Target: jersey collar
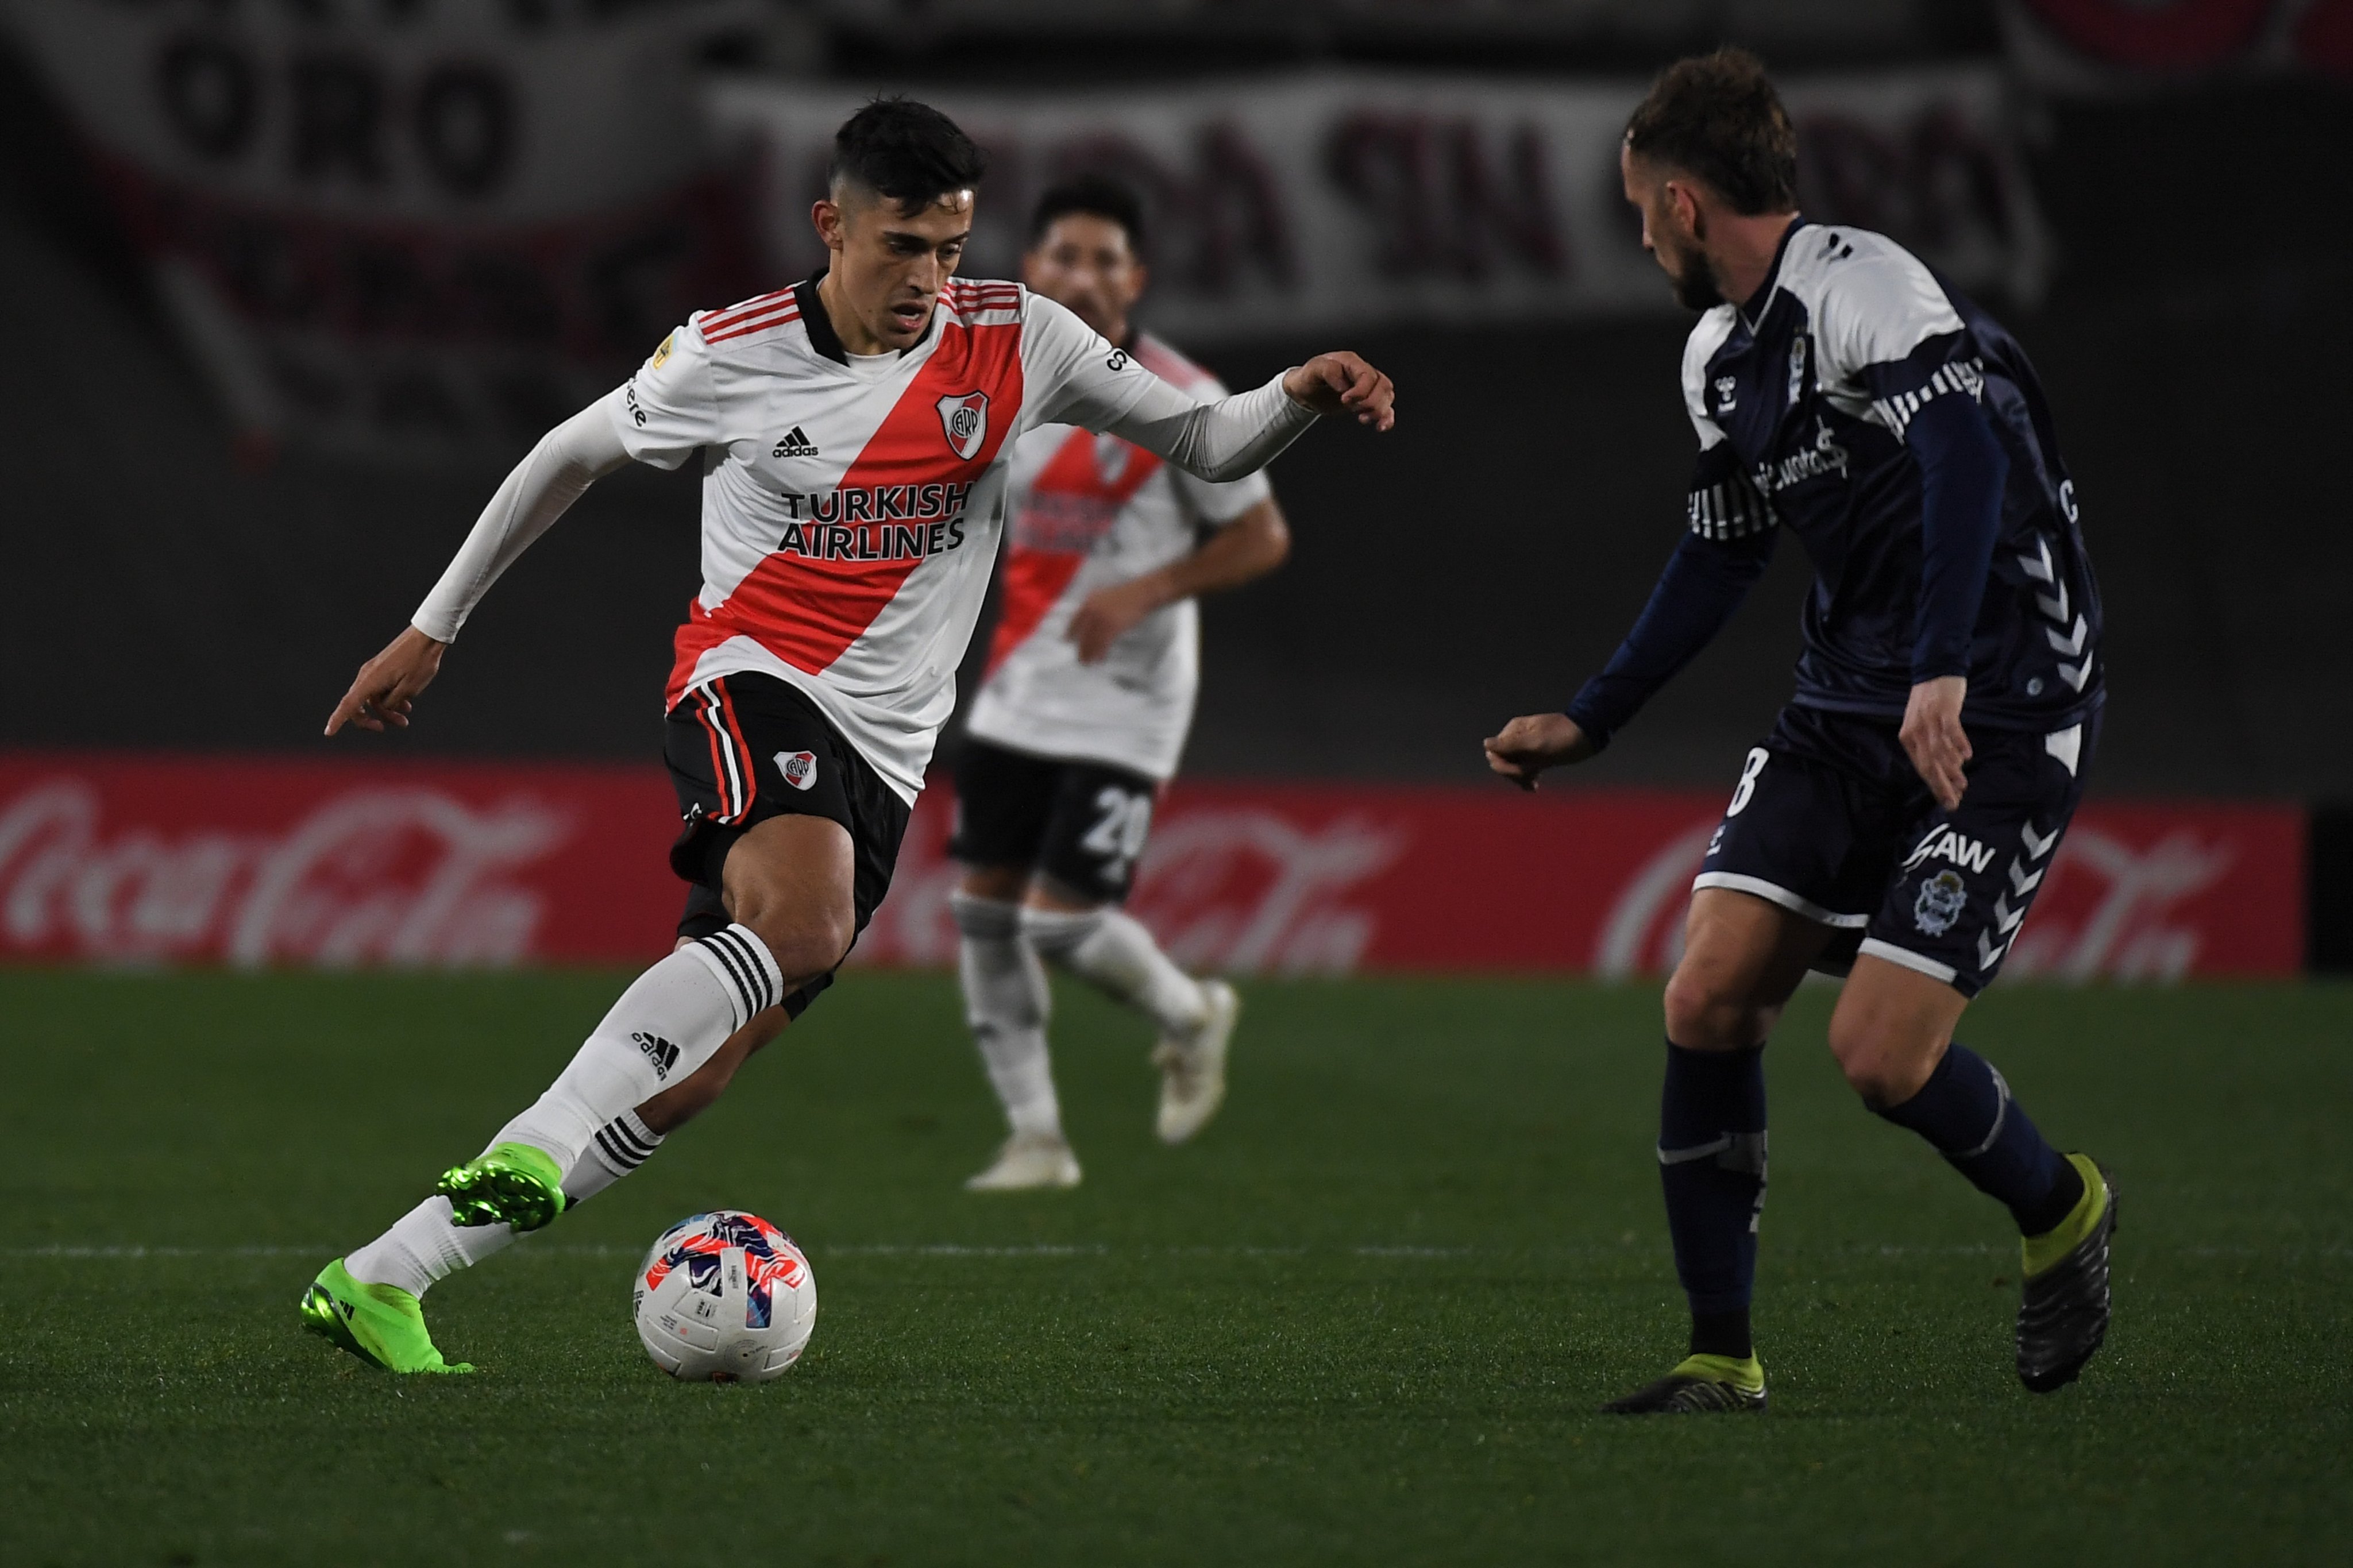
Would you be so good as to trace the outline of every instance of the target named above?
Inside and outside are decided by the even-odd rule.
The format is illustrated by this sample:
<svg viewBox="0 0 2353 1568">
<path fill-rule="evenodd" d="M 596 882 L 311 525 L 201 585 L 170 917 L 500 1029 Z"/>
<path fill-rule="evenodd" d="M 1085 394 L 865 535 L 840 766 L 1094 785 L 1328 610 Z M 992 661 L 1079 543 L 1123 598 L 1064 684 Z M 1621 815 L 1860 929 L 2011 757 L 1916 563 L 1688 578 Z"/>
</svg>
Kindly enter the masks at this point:
<svg viewBox="0 0 2353 1568">
<path fill-rule="evenodd" d="M 1753 333 L 1761 324 L 1763 314 L 1770 303 L 1778 285 L 1778 276 L 1792 240 L 1800 229 L 1809 226 L 1809 221 L 1801 214 L 1796 216 L 1781 236 L 1767 274 L 1754 294 L 1737 308 L 1741 319 Z"/>
<path fill-rule="evenodd" d="M 849 362 L 847 353 L 831 322 L 818 289 L 828 269 L 823 268 L 795 287 L 793 290 L 812 349 L 821 356 L 847 368 Z M 902 358 L 923 347 L 936 329 L 940 307 L 937 303 L 922 338 L 900 353 Z"/>
</svg>

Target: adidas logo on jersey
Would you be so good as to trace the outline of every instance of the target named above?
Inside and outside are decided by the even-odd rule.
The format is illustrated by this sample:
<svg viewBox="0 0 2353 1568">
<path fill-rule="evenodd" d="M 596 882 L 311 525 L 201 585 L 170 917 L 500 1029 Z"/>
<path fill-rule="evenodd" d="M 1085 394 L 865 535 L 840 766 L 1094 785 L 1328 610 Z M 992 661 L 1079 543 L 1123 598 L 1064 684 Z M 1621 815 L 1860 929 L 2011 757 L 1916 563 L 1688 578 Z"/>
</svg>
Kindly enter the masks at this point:
<svg viewBox="0 0 2353 1568">
<path fill-rule="evenodd" d="M 631 1037 L 652 1065 L 659 1081 L 665 1081 L 679 1057 L 679 1047 L 657 1035 L 638 1031 L 632 1033 Z"/>
<path fill-rule="evenodd" d="M 820 455 L 818 447 L 807 438 L 800 426 L 797 426 L 779 440 L 772 452 L 772 457 L 777 458 L 812 458 Z"/>
</svg>

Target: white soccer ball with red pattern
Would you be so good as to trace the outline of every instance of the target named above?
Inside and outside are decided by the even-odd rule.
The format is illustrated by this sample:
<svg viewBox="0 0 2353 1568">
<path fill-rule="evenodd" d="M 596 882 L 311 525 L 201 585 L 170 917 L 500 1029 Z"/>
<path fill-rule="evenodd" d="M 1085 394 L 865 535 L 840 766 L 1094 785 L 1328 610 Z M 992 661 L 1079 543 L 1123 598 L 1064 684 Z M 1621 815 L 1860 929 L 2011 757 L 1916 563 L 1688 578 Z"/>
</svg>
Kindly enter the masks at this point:
<svg viewBox="0 0 2353 1568">
<path fill-rule="evenodd" d="M 738 1211 L 718 1211 L 689 1217 L 664 1233 L 650 1248 L 633 1282 L 633 1308 L 638 1336 L 656 1365 L 681 1381 L 758 1382 L 779 1376 L 800 1357 L 813 1332 L 817 1309 L 813 1275 L 807 1258 L 785 1233 L 757 1216 Z"/>
</svg>

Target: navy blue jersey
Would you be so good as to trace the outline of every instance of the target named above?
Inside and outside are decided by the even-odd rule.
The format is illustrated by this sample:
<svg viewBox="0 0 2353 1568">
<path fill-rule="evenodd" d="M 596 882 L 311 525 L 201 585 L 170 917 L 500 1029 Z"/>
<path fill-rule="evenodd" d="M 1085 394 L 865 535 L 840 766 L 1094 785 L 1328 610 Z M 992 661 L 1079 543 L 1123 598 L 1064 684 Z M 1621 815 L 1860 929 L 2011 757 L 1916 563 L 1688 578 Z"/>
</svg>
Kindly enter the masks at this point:
<svg viewBox="0 0 2353 1568">
<path fill-rule="evenodd" d="M 1689 537 L 1626 648 L 1568 710 L 1602 741 L 1723 622 L 1783 531 L 1794 534 L 1817 572 L 1804 611 L 1795 702 L 1820 710 L 1900 719 L 1915 681 L 1953 673 L 1968 676 L 1966 724 L 2059 731 L 2086 716 L 2102 698 L 2099 600 L 2043 394 L 2021 348 L 2000 324 L 1893 241 L 1873 233 L 1799 220 L 1785 237 L 1771 276 L 1745 308 L 1723 303 L 1703 316 L 1689 338 L 1682 370 L 1686 404 L 1702 447 L 1689 499 Z M 1957 412 L 1942 398 L 1971 399 L 1992 435 L 1968 422 L 1983 451 L 1986 531 L 1931 542 L 1924 527 L 1922 439 Z M 1651 624 L 1680 619 L 1688 635 Z"/>
</svg>

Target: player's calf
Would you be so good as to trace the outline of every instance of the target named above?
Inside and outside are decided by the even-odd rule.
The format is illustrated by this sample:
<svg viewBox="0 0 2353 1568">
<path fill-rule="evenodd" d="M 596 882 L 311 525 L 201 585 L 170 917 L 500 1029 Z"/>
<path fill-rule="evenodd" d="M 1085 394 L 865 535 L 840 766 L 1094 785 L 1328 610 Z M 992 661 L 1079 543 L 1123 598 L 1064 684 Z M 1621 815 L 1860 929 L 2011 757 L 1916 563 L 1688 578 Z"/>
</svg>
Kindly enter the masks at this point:
<svg viewBox="0 0 2353 1568">
<path fill-rule="evenodd" d="M 787 1027 L 795 1004 L 788 1000 L 786 1005 L 764 1011 L 726 1040 L 702 1067 L 636 1109 L 645 1127 L 659 1136 L 669 1134 L 710 1108 L 724 1092 L 744 1063 Z"/>
<path fill-rule="evenodd" d="M 1039 956 L 1024 935 L 1018 903 L 960 889 L 950 896 L 950 909 L 960 931 L 959 978 L 968 1024 L 990 1082 L 1006 1114 L 1011 1140 L 1007 1151 L 1059 1146 L 1071 1173 L 1066 1185 L 1076 1180 L 1076 1164 L 1064 1142 L 1046 1035 L 1051 995 Z M 996 1190 L 1002 1183 L 990 1182 L 984 1190 Z"/>
<path fill-rule="evenodd" d="M 1831 1025 L 1832 1049 L 1875 1113 L 1924 1137 L 1972 1184 L 2010 1208 L 2023 1236 L 2039 1236 L 2059 1224 L 2082 1197 L 2083 1184 L 2074 1168 L 2044 1139 L 1992 1065 L 1958 1042 L 1946 1043 L 1966 999 L 1931 978 L 1866 955 L 1859 960 Z"/>
<path fill-rule="evenodd" d="M 1143 925 L 1114 905 L 1063 910 L 1029 905 L 1020 910 L 1022 932 L 1040 954 L 1096 986 L 1107 994 L 1145 1014 L 1166 1037 L 1198 1031 L 1208 1014 L 1208 1002 L 1199 983 L 1169 960 Z"/>
</svg>

